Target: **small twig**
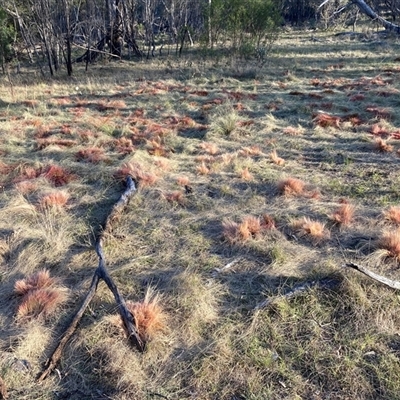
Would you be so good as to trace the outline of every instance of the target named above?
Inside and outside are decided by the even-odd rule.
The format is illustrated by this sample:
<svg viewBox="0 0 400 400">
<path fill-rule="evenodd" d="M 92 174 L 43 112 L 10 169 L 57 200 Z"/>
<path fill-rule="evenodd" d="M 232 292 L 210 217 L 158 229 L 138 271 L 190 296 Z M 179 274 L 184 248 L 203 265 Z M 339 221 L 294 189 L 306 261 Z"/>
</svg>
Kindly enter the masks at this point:
<svg viewBox="0 0 400 400">
<path fill-rule="evenodd" d="M 379 282 L 391 288 L 398 290 L 400 290 L 400 282 L 392 280 L 377 274 L 358 264 L 352 262 L 348 262 L 343 266 L 348 267 L 354 269 Z"/>
</svg>

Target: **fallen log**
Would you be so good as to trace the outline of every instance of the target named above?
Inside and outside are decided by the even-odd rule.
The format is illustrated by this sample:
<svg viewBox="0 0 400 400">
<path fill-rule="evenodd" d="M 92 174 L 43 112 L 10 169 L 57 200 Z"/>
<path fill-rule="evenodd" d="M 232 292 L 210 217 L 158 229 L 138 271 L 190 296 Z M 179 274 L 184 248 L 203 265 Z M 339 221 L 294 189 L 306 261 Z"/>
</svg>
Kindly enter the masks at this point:
<svg viewBox="0 0 400 400">
<path fill-rule="evenodd" d="M 46 362 L 44 369 L 38 379 L 39 382 L 43 381 L 55 368 L 61 357 L 65 346 L 75 331 L 80 320 L 95 294 L 100 280 L 104 281 L 113 294 L 120 314 L 126 329 L 130 343 L 140 351 L 144 351 L 145 345 L 139 335 L 136 328 L 134 317 L 127 308 L 125 301 L 107 270 L 102 244 L 104 236 L 111 233 L 112 229 L 112 223 L 117 220 L 123 210 L 128 203 L 130 198 L 136 191 L 136 185 L 132 178 L 128 176 L 126 181 L 127 185 L 126 189 L 112 208 L 96 240 L 95 249 L 99 259 L 99 263 L 94 273 L 90 287 L 80 307 L 74 316 L 54 351 Z"/>
<path fill-rule="evenodd" d="M 391 288 L 398 290 L 400 290 L 400 282 L 392 280 L 377 274 L 358 264 L 350 262 L 349 262 L 345 264 L 345 266 L 356 270 L 377 281 Z"/>
<path fill-rule="evenodd" d="M 264 301 L 255 306 L 255 310 L 259 310 L 267 307 L 279 300 L 285 299 L 289 299 L 293 297 L 303 293 L 312 288 L 316 287 L 320 289 L 333 289 L 337 287 L 341 282 L 341 280 L 337 278 L 326 277 L 318 280 L 308 281 L 299 285 L 294 286 L 294 287 L 285 293 L 265 299 Z"/>
</svg>

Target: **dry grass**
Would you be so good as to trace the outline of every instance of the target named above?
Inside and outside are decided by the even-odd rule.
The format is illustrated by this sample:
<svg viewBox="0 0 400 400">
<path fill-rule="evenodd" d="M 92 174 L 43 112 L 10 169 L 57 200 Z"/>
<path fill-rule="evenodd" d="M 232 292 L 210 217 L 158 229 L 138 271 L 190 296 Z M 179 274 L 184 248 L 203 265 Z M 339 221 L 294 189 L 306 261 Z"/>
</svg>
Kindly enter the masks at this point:
<svg viewBox="0 0 400 400">
<path fill-rule="evenodd" d="M 299 31 L 283 34 L 265 66 L 219 54 L 218 58 L 199 60 L 191 48 L 181 57 L 164 59 L 91 64 L 88 72 L 76 63 L 73 83 L 60 75 L 49 85 L 36 81 L 27 66 L 19 76 L 10 69 L 0 85 L 0 97 L 8 106 L 0 108 L 0 373 L 8 387 L 9 397 L 18 399 L 83 398 L 99 397 L 128 400 L 164 397 L 172 400 L 207 399 L 395 399 L 400 394 L 398 349 L 399 301 L 393 292 L 352 271 L 342 269 L 343 259 L 353 260 L 398 281 L 398 213 L 400 177 L 397 173 L 400 120 L 395 111 L 399 88 L 396 42 L 378 36 L 386 57 L 381 58 L 375 39 L 347 41 L 328 32 L 315 31 L 317 40 L 310 42 L 310 34 Z M 139 182 L 139 189 L 104 239 L 104 251 L 110 273 L 123 296 L 137 301 L 150 285 L 163 297 L 146 295 L 143 302 L 127 302 L 135 314 L 141 334 L 148 344 L 143 355 L 136 352 L 108 318 L 117 312 L 112 295 L 102 283 L 57 367 L 59 372 L 39 386 L 34 379 L 90 283 L 98 259 L 93 247 L 93 239 L 122 190 L 127 174 Z M 324 277 L 336 278 L 341 282 L 332 290 L 311 289 L 288 298 L 280 297 L 295 286 Z M 60 308 L 58 301 L 66 291 L 54 280 L 64 281 L 73 295 Z M 33 368 L 26 374 L 18 370 L 18 361 L 26 360 Z M 49 287 L 37 272 L 44 269 L 51 272 Z M 377 239 L 377 226 L 394 224 Z M 267 298 L 275 298 L 271 306 L 254 311 Z M 26 277 L 24 283 L 18 283 L 20 294 L 14 292 L 14 283 Z M 26 107 L 31 100 L 40 99 L 32 107 Z M 279 159 L 284 153 L 285 165 Z"/>
</svg>

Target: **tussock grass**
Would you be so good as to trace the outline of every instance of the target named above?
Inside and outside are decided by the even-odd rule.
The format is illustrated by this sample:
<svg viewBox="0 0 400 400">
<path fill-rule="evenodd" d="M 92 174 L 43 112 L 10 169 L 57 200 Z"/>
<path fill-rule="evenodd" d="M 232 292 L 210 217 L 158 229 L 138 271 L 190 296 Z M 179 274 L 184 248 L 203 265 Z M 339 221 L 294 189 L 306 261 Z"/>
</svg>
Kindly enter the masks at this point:
<svg viewBox="0 0 400 400">
<path fill-rule="evenodd" d="M 4 78 L 0 96 L 7 106 L 0 109 L 0 371 L 12 398 L 31 399 L 100 397 L 141 400 L 161 396 L 172 399 L 340 399 L 397 398 L 399 391 L 399 299 L 394 292 L 340 267 L 346 259 L 354 259 L 376 271 L 398 281 L 398 233 L 400 121 L 396 111 L 399 90 L 396 42 L 386 38 L 384 54 L 371 41 L 343 40 L 327 32 L 318 32 L 318 41 L 309 41 L 309 34 L 286 32 L 269 56 L 268 65 L 253 67 L 250 60 L 200 59 L 191 51 L 184 57 L 163 59 L 92 65 L 87 73 L 76 66 L 74 83 L 60 77 L 50 83 L 31 78 L 30 71 Z M 33 380 L 91 282 L 98 260 L 93 248 L 94 237 L 122 191 L 127 174 L 137 181 L 139 190 L 103 241 L 109 271 L 142 327 L 142 335 L 148 343 L 144 355 L 131 350 L 122 331 L 112 323 L 117 310 L 111 293 L 102 284 L 65 353 L 55 375 L 39 386 Z M 312 289 L 288 299 L 279 297 L 297 285 L 326 276 L 333 276 L 342 283 L 333 290 Z M 56 307 L 55 293 L 67 293 L 57 282 L 36 289 L 42 269 L 68 289 L 69 299 Z M 15 318 L 22 297 L 36 292 L 19 315 L 38 314 L 49 304 L 45 318 Z M 276 298 L 271 306 L 254 311 L 267 296 Z M 21 294 L 14 293 L 14 285 L 32 275 L 20 287 Z M 19 369 L 24 360 L 31 365 L 29 373 Z M 146 291 L 154 287 L 153 297 Z"/>
</svg>

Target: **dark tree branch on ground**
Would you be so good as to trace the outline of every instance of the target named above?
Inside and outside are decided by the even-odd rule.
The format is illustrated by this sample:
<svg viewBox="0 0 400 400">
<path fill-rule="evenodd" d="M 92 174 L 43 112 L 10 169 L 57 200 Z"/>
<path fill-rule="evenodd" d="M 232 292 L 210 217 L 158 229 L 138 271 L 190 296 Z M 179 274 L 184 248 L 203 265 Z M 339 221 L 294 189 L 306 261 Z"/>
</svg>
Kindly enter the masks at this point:
<svg viewBox="0 0 400 400">
<path fill-rule="evenodd" d="M 127 308 L 125 301 L 107 270 L 102 244 L 105 234 L 110 234 L 112 230 L 112 223 L 116 221 L 127 204 L 132 195 L 136 193 L 136 185 L 132 178 L 128 176 L 126 189 L 112 209 L 106 220 L 96 241 L 95 249 L 99 259 L 99 264 L 94 273 L 90 287 L 86 296 L 80 308 L 75 314 L 73 319 L 65 331 L 55 350 L 47 361 L 45 367 L 38 380 L 42 381 L 54 370 L 62 355 L 64 348 L 68 341 L 75 331 L 77 326 L 90 302 L 95 295 L 100 279 L 104 280 L 107 285 L 113 294 L 118 307 L 119 312 L 129 336 L 130 343 L 140 351 L 144 351 L 145 345 L 139 336 L 135 324 L 134 318 Z"/>
</svg>

